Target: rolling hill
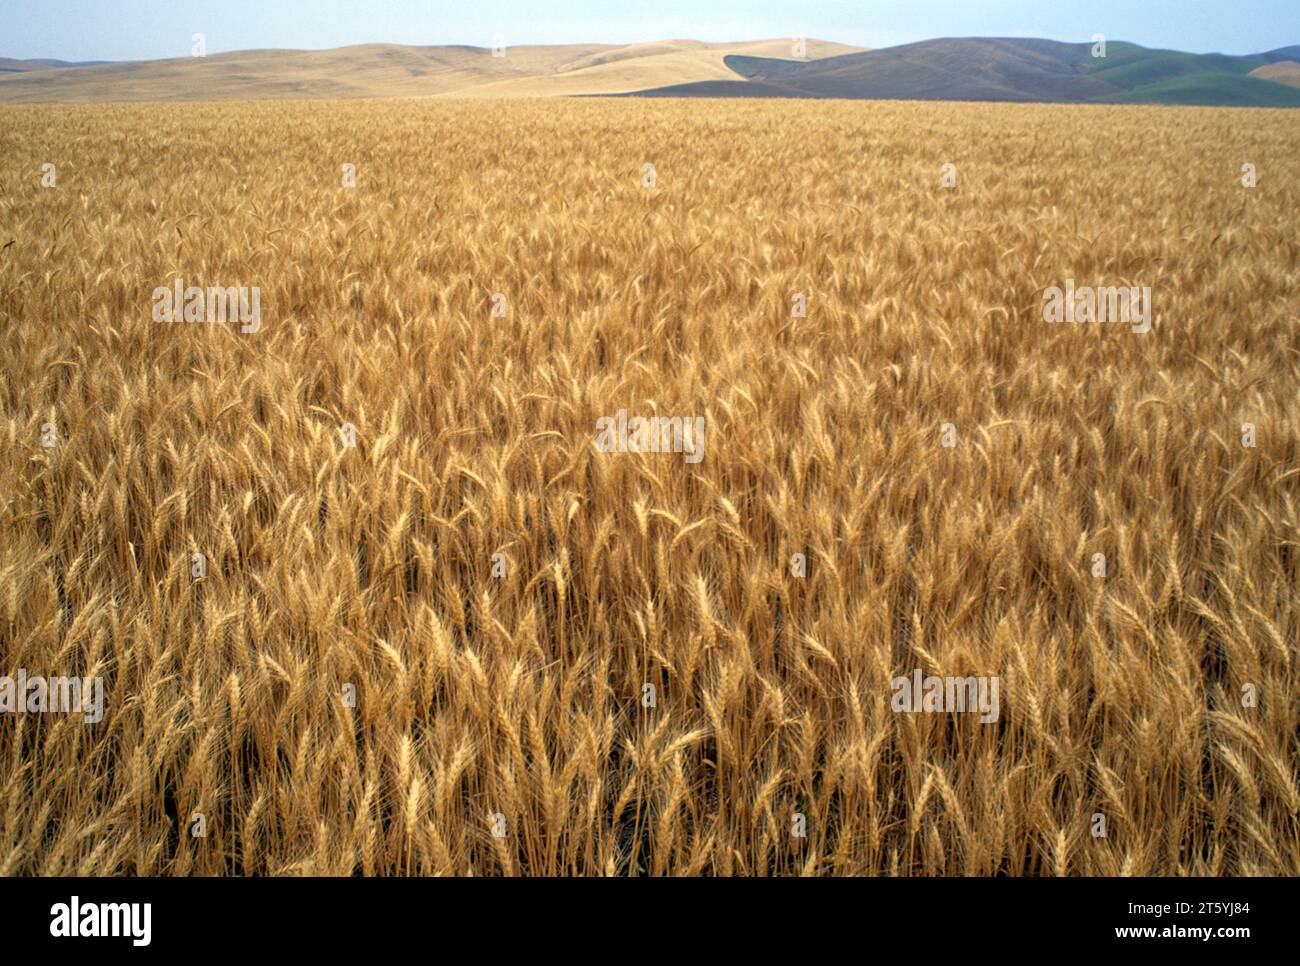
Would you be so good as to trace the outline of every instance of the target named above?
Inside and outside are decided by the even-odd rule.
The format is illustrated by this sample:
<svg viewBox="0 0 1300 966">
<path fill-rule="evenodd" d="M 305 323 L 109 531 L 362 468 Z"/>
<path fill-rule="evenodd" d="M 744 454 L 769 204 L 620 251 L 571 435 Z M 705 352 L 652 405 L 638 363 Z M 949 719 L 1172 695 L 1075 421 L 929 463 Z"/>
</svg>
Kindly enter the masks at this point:
<svg viewBox="0 0 1300 966">
<path fill-rule="evenodd" d="M 1091 56 L 1091 44 L 1020 38 L 963 38 L 932 40 L 877 50 L 866 50 L 818 40 L 807 41 L 805 59 L 794 59 L 791 40 L 720 43 L 674 40 L 626 45 L 590 44 L 508 47 L 502 57 L 487 48 L 464 46 L 420 47 L 374 44 L 318 51 L 258 50 L 140 62 L 73 64 L 56 61 L 0 60 L 0 102 L 254 100 L 395 97 L 489 98 L 612 95 L 651 97 L 755 97 L 1164 104 L 1300 107 L 1300 45 L 1247 56 L 1185 53 L 1111 41 L 1104 58 Z"/>
<path fill-rule="evenodd" d="M 735 54 L 725 60 L 741 79 L 725 83 L 685 83 L 639 93 L 646 96 L 742 96 L 750 84 L 761 84 L 766 96 L 872 99 L 1196 104 L 1250 106 L 1300 106 L 1300 91 L 1270 76 L 1251 73 L 1262 68 L 1281 75 L 1295 47 L 1247 57 L 1148 49 L 1130 43 L 1110 42 L 1104 58 L 1092 58 L 1090 45 L 1031 39 L 970 38 L 935 40 L 802 62 Z"/>
<path fill-rule="evenodd" d="M 678 40 L 632 45 L 588 44 L 508 47 L 499 58 L 488 48 L 464 46 L 418 47 L 376 44 L 315 51 L 271 49 L 93 66 L 0 71 L 0 102 L 249 100 L 429 96 L 452 97 L 520 97 L 629 92 L 669 84 L 735 78 L 725 61 L 728 56 L 790 57 L 791 41 L 779 40 L 720 43 Z M 811 58 L 855 52 L 860 48 L 809 39 L 806 54 Z M 16 66 L 36 61 L 8 61 Z"/>
</svg>

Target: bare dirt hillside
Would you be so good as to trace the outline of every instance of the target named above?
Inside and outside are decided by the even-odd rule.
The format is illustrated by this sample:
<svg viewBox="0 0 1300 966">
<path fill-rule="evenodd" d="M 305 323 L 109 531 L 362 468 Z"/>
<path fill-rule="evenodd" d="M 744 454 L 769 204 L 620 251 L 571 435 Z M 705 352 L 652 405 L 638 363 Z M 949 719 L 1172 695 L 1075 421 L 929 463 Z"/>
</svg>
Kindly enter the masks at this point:
<svg viewBox="0 0 1300 966">
<path fill-rule="evenodd" d="M 1293 61 L 1281 61 L 1281 62 L 1265 65 L 1251 72 L 1252 76 L 1292 86 L 1300 87 L 1300 63 Z"/>
</svg>

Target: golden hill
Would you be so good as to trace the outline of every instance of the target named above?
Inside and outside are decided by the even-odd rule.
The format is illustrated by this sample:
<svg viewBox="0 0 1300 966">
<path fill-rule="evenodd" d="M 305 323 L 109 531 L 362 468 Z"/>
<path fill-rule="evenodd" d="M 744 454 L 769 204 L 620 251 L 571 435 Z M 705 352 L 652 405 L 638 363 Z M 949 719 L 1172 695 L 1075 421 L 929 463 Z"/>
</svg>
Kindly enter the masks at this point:
<svg viewBox="0 0 1300 966">
<path fill-rule="evenodd" d="M 624 46 L 589 44 L 508 47 L 499 58 L 488 48 L 464 46 L 416 47 L 386 44 L 359 45 L 320 51 L 269 49 L 87 67 L 31 70 L 0 75 L 0 102 L 256 100 L 439 96 L 506 97 L 617 93 L 681 83 L 737 78 L 722 62 L 728 53 L 790 58 L 791 40 L 720 43 L 678 40 Z M 810 60 L 853 51 L 859 48 L 811 39 L 805 43 Z"/>
<path fill-rule="evenodd" d="M 1263 66 L 1251 71 L 1251 75 L 1260 78 L 1291 86 L 1300 87 L 1300 63 L 1288 60 L 1274 63 Z"/>
<path fill-rule="evenodd" d="M 539 74 L 528 79 L 509 78 L 448 92 L 443 96 L 504 97 L 626 93 L 682 83 L 713 80 L 738 80 L 738 75 L 724 64 L 724 56 L 735 54 L 788 59 L 793 55 L 790 40 L 773 40 L 738 43 L 706 43 L 686 39 L 605 49 L 574 60 L 552 73 Z M 860 49 L 830 42 L 808 40 L 806 44 L 807 59 L 817 59 L 853 52 Z"/>
</svg>

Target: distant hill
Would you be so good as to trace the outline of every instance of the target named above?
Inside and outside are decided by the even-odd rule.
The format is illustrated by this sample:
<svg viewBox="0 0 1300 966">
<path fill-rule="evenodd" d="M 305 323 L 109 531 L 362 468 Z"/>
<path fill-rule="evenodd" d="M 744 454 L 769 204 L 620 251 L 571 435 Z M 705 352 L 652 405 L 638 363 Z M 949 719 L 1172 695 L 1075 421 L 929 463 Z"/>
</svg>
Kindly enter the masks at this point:
<svg viewBox="0 0 1300 966">
<path fill-rule="evenodd" d="M 1163 104 L 1300 107 L 1300 45 L 1247 56 L 1188 53 L 1110 41 L 1104 58 L 1091 56 L 1091 44 L 1020 38 L 961 38 L 930 40 L 876 51 L 809 39 L 800 59 L 790 39 L 720 43 L 674 40 L 626 45 L 590 44 L 508 47 L 501 57 L 488 48 L 465 46 L 420 47 L 374 44 L 320 51 L 258 50 L 140 62 L 74 64 L 60 61 L 0 60 L 0 102 L 115 101 L 168 101 L 414 97 L 472 98 L 613 95 L 652 97 L 758 97 Z"/>
<path fill-rule="evenodd" d="M 0 102 L 113 101 L 185 101 L 245 99 L 402 97 L 407 96 L 474 97 L 524 97 L 628 92 L 675 83 L 731 79 L 737 76 L 723 61 L 732 54 L 771 58 L 792 57 L 791 40 L 706 43 L 685 39 L 633 45 L 588 44 L 508 47 L 499 58 L 488 48 L 464 46 L 419 47 L 376 44 L 317 51 L 270 49 L 81 67 L 0 70 Z M 809 59 L 853 52 L 860 48 L 808 39 L 806 49 Z M 0 61 L 0 65 L 33 65 L 35 61 Z"/>
<path fill-rule="evenodd" d="M 749 84 L 761 84 L 766 96 L 878 99 L 1190 104 L 1287 107 L 1300 106 L 1300 90 L 1279 81 L 1294 47 L 1248 57 L 1155 50 L 1124 42 L 1109 42 L 1104 58 L 1092 58 L 1090 43 L 1071 44 L 1037 39 L 966 38 L 929 41 L 802 62 L 737 54 L 726 57 L 726 64 Z M 691 83 L 638 93 L 644 96 L 742 96 L 741 86 Z M 1271 66 L 1276 72 L 1251 73 Z"/>
<path fill-rule="evenodd" d="M 71 68 L 104 65 L 112 62 L 106 61 L 95 61 L 73 62 L 51 59 L 40 59 L 20 60 L 9 58 L 0 58 L 0 74 L 13 73 L 23 73 L 34 70 L 42 70 L 56 68 Z"/>
<path fill-rule="evenodd" d="M 1287 60 L 1300 62 L 1300 45 L 1292 45 L 1292 46 L 1281 48 L 1258 55 L 1257 56 L 1269 63 L 1273 63 Z"/>
</svg>

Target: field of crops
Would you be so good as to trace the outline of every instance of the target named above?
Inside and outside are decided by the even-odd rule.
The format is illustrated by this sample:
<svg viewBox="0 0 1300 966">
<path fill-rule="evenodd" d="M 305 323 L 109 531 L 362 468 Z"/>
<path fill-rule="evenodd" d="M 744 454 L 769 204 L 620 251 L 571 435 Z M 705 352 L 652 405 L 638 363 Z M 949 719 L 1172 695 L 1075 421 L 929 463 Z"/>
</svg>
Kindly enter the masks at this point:
<svg viewBox="0 0 1300 966">
<path fill-rule="evenodd" d="M 524 102 L 383 101 L 0 107 L 0 675 L 102 678 L 102 714 L 42 712 L 0 682 L 0 874 L 1156 874 L 1300 874 L 1300 113 L 1268 110 L 888 103 L 596 99 Z M 1068 285 L 1149 288 L 1150 328 L 1044 321 L 1044 291 Z M 997 709 L 899 710 L 897 681 L 917 674 L 994 682 Z M 652 452 L 636 417 L 674 420 Z"/>
</svg>

